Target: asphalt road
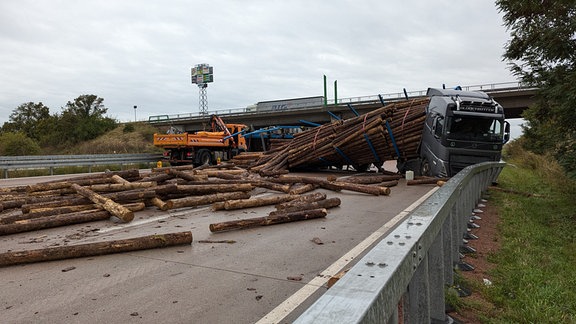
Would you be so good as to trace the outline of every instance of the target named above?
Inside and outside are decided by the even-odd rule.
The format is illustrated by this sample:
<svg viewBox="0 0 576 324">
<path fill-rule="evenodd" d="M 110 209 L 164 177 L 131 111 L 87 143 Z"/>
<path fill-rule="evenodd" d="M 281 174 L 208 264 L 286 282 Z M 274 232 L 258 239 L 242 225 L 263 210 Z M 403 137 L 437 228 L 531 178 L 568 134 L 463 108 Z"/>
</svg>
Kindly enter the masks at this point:
<svg viewBox="0 0 576 324">
<path fill-rule="evenodd" d="M 334 274 L 351 266 L 371 245 L 382 237 L 414 202 L 431 190 L 433 186 L 407 186 L 402 180 L 389 196 L 374 196 L 346 191 L 339 193 L 321 190 L 331 197 L 339 197 L 342 201 L 341 207 L 330 209 L 326 218 L 220 233 L 210 233 L 209 223 L 264 216 L 274 207 L 264 207 L 235 211 L 212 211 L 206 207 L 181 209 L 164 212 L 152 208 L 136 213 L 136 218 L 129 224 L 115 224 L 109 220 L 0 237 L 0 252 L 15 251 L 134 237 L 151 234 L 192 231 L 194 242 L 190 245 L 92 257 L 37 263 L 0 268 L 0 323 L 273 323 L 289 323 L 326 290 L 326 282 Z M 38 178 L 0 180 L 0 187 L 38 182 Z M 230 240 L 236 243 L 200 243 L 201 240 Z"/>
</svg>

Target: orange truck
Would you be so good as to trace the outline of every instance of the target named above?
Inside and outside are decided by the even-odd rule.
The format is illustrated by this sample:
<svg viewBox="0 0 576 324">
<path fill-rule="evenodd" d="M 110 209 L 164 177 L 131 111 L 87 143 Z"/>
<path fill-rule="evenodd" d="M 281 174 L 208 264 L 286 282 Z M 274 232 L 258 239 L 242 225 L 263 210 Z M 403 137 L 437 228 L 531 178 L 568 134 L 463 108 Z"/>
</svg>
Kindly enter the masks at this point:
<svg viewBox="0 0 576 324">
<path fill-rule="evenodd" d="M 234 156 L 247 149 L 246 140 L 242 134 L 248 130 L 248 126 L 241 124 L 225 124 L 220 117 L 213 115 L 210 120 L 210 131 L 202 131 L 160 134 L 154 134 L 154 145 L 165 149 L 164 158 L 173 166 L 188 164 L 200 165 L 207 164 L 215 164 L 219 161 L 225 161 L 230 159 Z"/>
</svg>

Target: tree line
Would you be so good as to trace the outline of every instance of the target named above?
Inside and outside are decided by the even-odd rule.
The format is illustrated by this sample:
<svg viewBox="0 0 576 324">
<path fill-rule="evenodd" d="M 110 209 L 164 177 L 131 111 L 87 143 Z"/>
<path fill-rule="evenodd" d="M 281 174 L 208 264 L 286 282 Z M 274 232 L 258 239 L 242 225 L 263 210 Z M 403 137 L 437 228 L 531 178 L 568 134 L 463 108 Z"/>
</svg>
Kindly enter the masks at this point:
<svg viewBox="0 0 576 324">
<path fill-rule="evenodd" d="M 81 95 L 72 101 L 68 101 L 59 113 L 50 114 L 49 108 L 42 103 L 26 102 L 14 109 L 8 121 L 4 123 L 0 129 L 0 155 L 10 155 L 14 156 L 23 155 L 52 154 L 65 152 L 71 147 L 81 142 L 93 139 L 116 127 L 118 123 L 115 119 L 106 116 L 107 110 L 103 103 L 104 99 L 94 95 Z"/>
<path fill-rule="evenodd" d="M 576 177 L 576 7 L 573 0 L 497 0 L 496 5 L 503 14 L 504 23 L 512 37 L 506 44 L 503 58 L 509 64 L 510 70 L 526 84 L 536 86 L 539 90 L 536 98 L 537 102 L 521 115 L 528 122 L 524 127 L 523 146 L 530 151 L 540 154 L 547 154 L 556 159 L 565 169 L 571 177 Z"/>
</svg>

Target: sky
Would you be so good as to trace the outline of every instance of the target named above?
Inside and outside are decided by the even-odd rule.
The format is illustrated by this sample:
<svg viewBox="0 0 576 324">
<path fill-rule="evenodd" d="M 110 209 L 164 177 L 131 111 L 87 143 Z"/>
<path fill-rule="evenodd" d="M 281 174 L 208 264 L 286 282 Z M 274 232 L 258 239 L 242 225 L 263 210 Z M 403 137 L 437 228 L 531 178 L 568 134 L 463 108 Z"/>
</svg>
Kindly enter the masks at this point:
<svg viewBox="0 0 576 324">
<path fill-rule="evenodd" d="M 191 83 L 190 69 L 197 64 L 208 63 L 214 68 L 214 82 L 207 87 L 208 111 L 242 108 L 260 101 L 323 95 L 323 74 L 327 79 L 329 100 L 334 98 L 333 84 L 336 79 L 338 99 L 408 91 L 424 90 L 430 87 L 488 84 L 517 81 L 502 60 L 503 49 L 510 36 L 493 1 L 408 0 L 400 1 L 364 0 L 242 0 L 175 0 L 165 1 L 143 0 L 107 0 L 91 1 L 69 0 L 0 0 L 0 125 L 8 120 L 14 109 L 26 102 L 42 102 L 52 114 L 60 112 L 67 102 L 87 93 L 99 96 L 108 110 L 107 115 L 120 121 L 147 120 L 150 115 L 199 113 L 199 88 Z"/>
</svg>

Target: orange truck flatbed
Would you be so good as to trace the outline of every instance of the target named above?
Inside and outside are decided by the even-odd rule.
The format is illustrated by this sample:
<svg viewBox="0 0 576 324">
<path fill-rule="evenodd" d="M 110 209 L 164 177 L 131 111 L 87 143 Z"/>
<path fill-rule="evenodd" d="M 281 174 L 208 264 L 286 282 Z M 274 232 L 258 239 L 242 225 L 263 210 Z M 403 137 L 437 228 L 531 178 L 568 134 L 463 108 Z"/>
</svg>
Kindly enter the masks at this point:
<svg viewBox="0 0 576 324">
<path fill-rule="evenodd" d="M 192 147 L 196 146 L 209 147 L 226 147 L 230 145 L 230 139 L 222 140 L 226 135 L 224 132 L 212 132 L 201 131 L 194 133 L 166 134 L 154 134 L 154 145 L 165 148 Z"/>
</svg>

